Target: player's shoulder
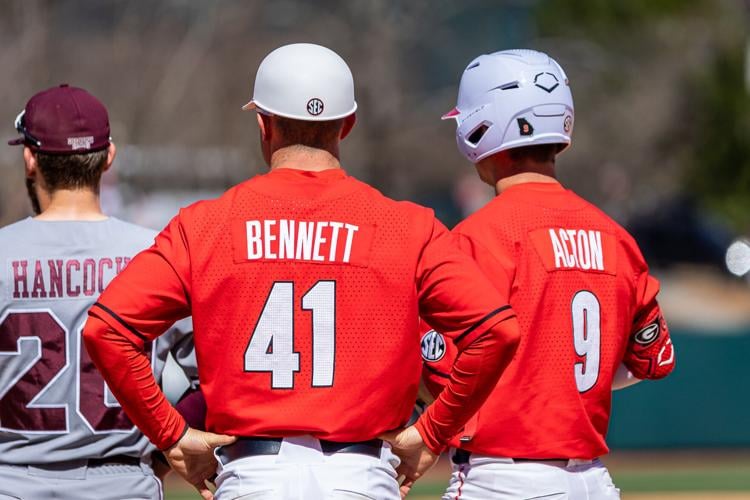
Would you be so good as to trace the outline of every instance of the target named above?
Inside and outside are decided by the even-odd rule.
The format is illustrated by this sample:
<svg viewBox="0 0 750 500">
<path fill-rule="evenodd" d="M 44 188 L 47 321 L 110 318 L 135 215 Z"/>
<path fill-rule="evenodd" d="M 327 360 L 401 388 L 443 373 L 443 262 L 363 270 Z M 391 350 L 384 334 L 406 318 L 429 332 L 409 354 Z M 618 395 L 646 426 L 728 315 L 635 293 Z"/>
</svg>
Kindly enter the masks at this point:
<svg viewBox="0 0 750 500">
<path fill-rule="evenodd" d="M 592 222 L 597 224 L 615 237 L 618 245 L 622 252 L 633 267 L 640 269 L 647 267 L 645 260 L 635 239 L 627 230 L 627 229 L 599 207 L 571 191 L 576 196 L 584 202 L 587 213 L 592 220 Z"/>
<path fill-rule="evenodd" d="M 111 243 L 131 244 L 137 248 L 144 248 L 152 244 L 157 233 L 157 231 L 153 229 L 133 223 L 125 221 L 115 217 L 109 217 L 106 222 L 107 227 L 105 232 L 112 238 Z"/>
<path fill-rule="evenodd" d="M 617 237 L 618 241 L 628 246 L 633 246 L 637 248 L 637 243 L 631 234 L 618 222 L 601 208 L 577 194 L 570 191 L 584 203 L 586 209 L 592 218 L 598 219 L 599 224 L 607 227 L 608 231 Z"/>
<path fill-rule="evenodd" d="M 412 221 L 434 220 L 435 216 L 433 209 L 408 200 L 397 200 L 382 193 L 379 189 L 352 176 L 347 176 L 347 181 L 353 184 L 358 188 L 357 191 L 361 196 L 365 196 L 369 198 L 374 210 L 394 212 L 408 218 Z"/>
<path fill-rule="evenodd" d="M 3 238 L 13 237 L 19 234 L 24 232 L 31 231 L 32 221 L 32 217 L 28 217 L 9 224 L 0 228 L 0 238 L 5 239 Z"/>
<path fill-rule="evenodd" d="M 227 214 L 239 192 L 247 185 L 254 180 L 250 179 L 233 186 L 217 197 L 213 198 L 202 199 L 184 207 L 180 208 L 178 216 L 182 222 L 196 221 L 208 215 L 212 215 L 218 213 Z"/>
<path fill-rule="evenodd" d="M 467 236 L 477 236 L 498 231 L 502 232 L 510 229 L 509 221 L 516 218 L 513 213 L 515 207 L 513 203 L 506 198 L 501 196 L 495 196 L 484 205 L 455 225 L 452 231 L 457 234 L 461 234 Z"/>
<path fill-rule="evenodd" d="M 153 238 L 157 233 L 157 231 L 151 228 L 133 223 L 114 217 L 110 217 L 111 225 L 117 230 L 134 237 Z"/>
</svg>

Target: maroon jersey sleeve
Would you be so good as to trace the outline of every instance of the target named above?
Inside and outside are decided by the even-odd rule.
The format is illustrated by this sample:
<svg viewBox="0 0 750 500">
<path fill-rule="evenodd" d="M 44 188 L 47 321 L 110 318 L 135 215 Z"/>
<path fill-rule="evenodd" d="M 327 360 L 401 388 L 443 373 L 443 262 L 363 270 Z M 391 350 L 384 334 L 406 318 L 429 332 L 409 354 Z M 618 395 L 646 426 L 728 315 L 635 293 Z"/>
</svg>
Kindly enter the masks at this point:
<svg viewBox="0 0 750 500">
<path fill-rule="evenodd" d="M 458 354 L 450 372 L 445 389 L 420 418 L 416 425 L 427 446 L 435 453 L 442 451 L 451 438 L 456 435 L 487 398 L 502 372 L 511 360 L 519 340 L 518 326 L 514 314 L 506 300 L 480 271 L 474 262 L 458 248 L 454 238 L 439 222 L 435 221 L 432 234 L 421 256 L 417 282 L 421 314 L 428 323 L 445 332 L 457 347 Z"/>
<path fill-rule="evenodd" d="M 83 334 L 86 347 L 93 361 L 129 417 L 158 448 L 165 449 L 177 442 L 187 428 L 185 420 L 169 403 L 155 381 L 144 347 L 145 343 L 159 336 L 177 320 L 189 315 L 189 257 L 178 216 L 158 235 L 153 246 L 137 255 L 121 273 L 114 279 L 91 309 Z"/>
</svg>

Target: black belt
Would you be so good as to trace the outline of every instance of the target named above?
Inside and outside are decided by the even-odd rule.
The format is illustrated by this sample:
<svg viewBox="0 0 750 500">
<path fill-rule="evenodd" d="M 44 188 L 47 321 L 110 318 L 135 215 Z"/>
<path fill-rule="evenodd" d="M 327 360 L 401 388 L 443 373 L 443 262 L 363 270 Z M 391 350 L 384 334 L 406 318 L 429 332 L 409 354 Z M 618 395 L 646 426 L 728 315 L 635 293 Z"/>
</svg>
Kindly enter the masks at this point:
<svg viewBox="0 0 750 500">
<path fill-rule="evenodd" d="M 141 464 L 141 460 L 139 457 L 135 457 L 126 455 L 116 455 L 112 457 L 88 459 L 87 464 L 90 468 L 91 467 L 106 465 L 125 465 L 138 466 Z"/>
<path fill-rule="evenodd" d="M 457 465 L 468 464 L 472 453 L 469 451 L 462 449 L 456 449 L 456 450 L 452 458 L 452 462 Z M 512 458 L 513 462 L 568 462 L 570 459 L 556 458 L 542 459 L 520 458 Z"/>
<path fill-rule="evenodd" d="M 277 455 L 280 451 L 283 438 L 271 438 L 254 437 L 250 438 L 238 438 L 235 443 L 217 448 L 217 454 L 223 464 L 245 457 L 263 455 Z M 368 441 L 358 442 L 338 442 L 323 440 L 319 440 L 323 454 L 344 453 L 355 453 L 367 455 L 379 459 L 383 441 L 379 439 L 373 439 Z"/>
</svg>

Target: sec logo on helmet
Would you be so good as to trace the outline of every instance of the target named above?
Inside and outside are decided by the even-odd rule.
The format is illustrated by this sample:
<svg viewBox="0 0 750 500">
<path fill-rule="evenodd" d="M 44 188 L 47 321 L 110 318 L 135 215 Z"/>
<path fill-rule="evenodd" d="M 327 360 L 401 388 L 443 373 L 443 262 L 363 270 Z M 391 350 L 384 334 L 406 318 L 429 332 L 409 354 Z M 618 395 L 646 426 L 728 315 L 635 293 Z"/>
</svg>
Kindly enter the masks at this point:
<svg viewBox="0 0 750 500">
<path fill-rule="evenodd" d="M 423 335 L 421 342 L 421 351 L 423 359 L 428 362 L 435 362 L 441 360 L 445 354 L 446 350 L 445 341 L 443 335 L 433 330 L 431 330 Z"/>
</svg>

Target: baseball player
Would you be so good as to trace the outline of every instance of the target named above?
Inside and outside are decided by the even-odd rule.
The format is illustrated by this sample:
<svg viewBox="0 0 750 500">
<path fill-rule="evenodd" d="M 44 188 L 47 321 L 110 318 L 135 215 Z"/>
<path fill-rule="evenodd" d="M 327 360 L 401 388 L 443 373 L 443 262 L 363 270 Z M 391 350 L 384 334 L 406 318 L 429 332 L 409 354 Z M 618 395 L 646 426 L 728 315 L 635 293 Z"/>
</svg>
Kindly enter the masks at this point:
<svg viewBox="0 0 750 500">
<path fill-rule="evenodd" d="M 542 498 L 609 499 L 620 497 L 599 457 L 608 452 L 605 437 L 609 420 L 612 389 L 642 379 L 657 379 L 668 375 L 674 367 L 674 350 L 656 298 L 660 284 L 652 276 L 633 238 L 601 211 L 561 185 L 555 178 L 555 157 L 570 144 L 575 111 L 568 80 L 562 68 L 546 54 L 530 50 L 510 50 L 479 56 L 466 67 L 461 80 L 457 107 L 444 117 L 456 119 L 458 151 L 474 164 L 481 179 L 496 188 L 497 197 L 453 229 L 464 251 L 473 257 L 502 294 L 508 294 L 521 326 L 522 340 L 513 361 L 478 413 L 453 440 L 453 475 L 443 499 L 513 499 Z M 426 382 L 436 393 L 444 383 L 453 353 L 436 327 L 422 338 Z"/>
<path fill-rule="evenodd" d="M 161 484 L 152 471 L 150 452 L 154 449 L 130 421 L 105 384 L 80 340 L 87 312 L 107 283 L 128 264 L 129 258 L 152 242 L 156 233 L 102 214 L 98 196 L 101 174 L 111 166 L 117 152 L 109 137 L 110 132 L 106 108 L 93 96 L 83 89 L 62 85 L 33 95 L 15 122 L 21 137 L 8 143 L 22 146 L 27 185 L 37 215 L 0 229 L 0 429 L 0 499 L 161 499 Z M 173 329 L 159 342 L 145 345 L 146 361 L 160 379 L 168 351 L 197 378 L 189 324 L 187 330 Z"/>
<path fill-rule="evenodd" d="M 518 333 L 512 309 L 428 209 L 409 203 L 390 200 L 371 187 L 348 176 L 339 163 L 339 145 L 354 127 L 356 106 L 352 74 L 343 59 L 327 48 L 310 44 L 291 44 L 272 51 L 259 65 L 252 99 L 243 109 L 256 110 L 262 150 L 270 171 L 237 185 L 215 200 L 200 202 L 182 210 L 163 231 L 152 248 L 136 257 L 91 308 L 84 335 L 89 352 L 128 414 L 169 460 L 207 499 L 213 496 L 204 483 L 217 467 L 211 449 L 218 445 L 217 498 L 309 499 L 314 498 L 399 498 L 398 473 L 405 475 L 407 488 L 436 458 L 450 436 L 459 430 L 484 399 L 515 351 Z M 167 324 L 192 313 L 200 377 L 207 408 L 207 434 L 189 428 L 163 397 L 147 369 L 142 346 L 162 333 Z M 390 434 L 408 421 L 420 378 L 418 313 L 438 326 L 457 347 L 456 367 L 443 393 L 413 427 Z M 404 462 L 400 465 L 390 446 L 377 437 L 381 434 L 393 441 Z"/>
</svg>

